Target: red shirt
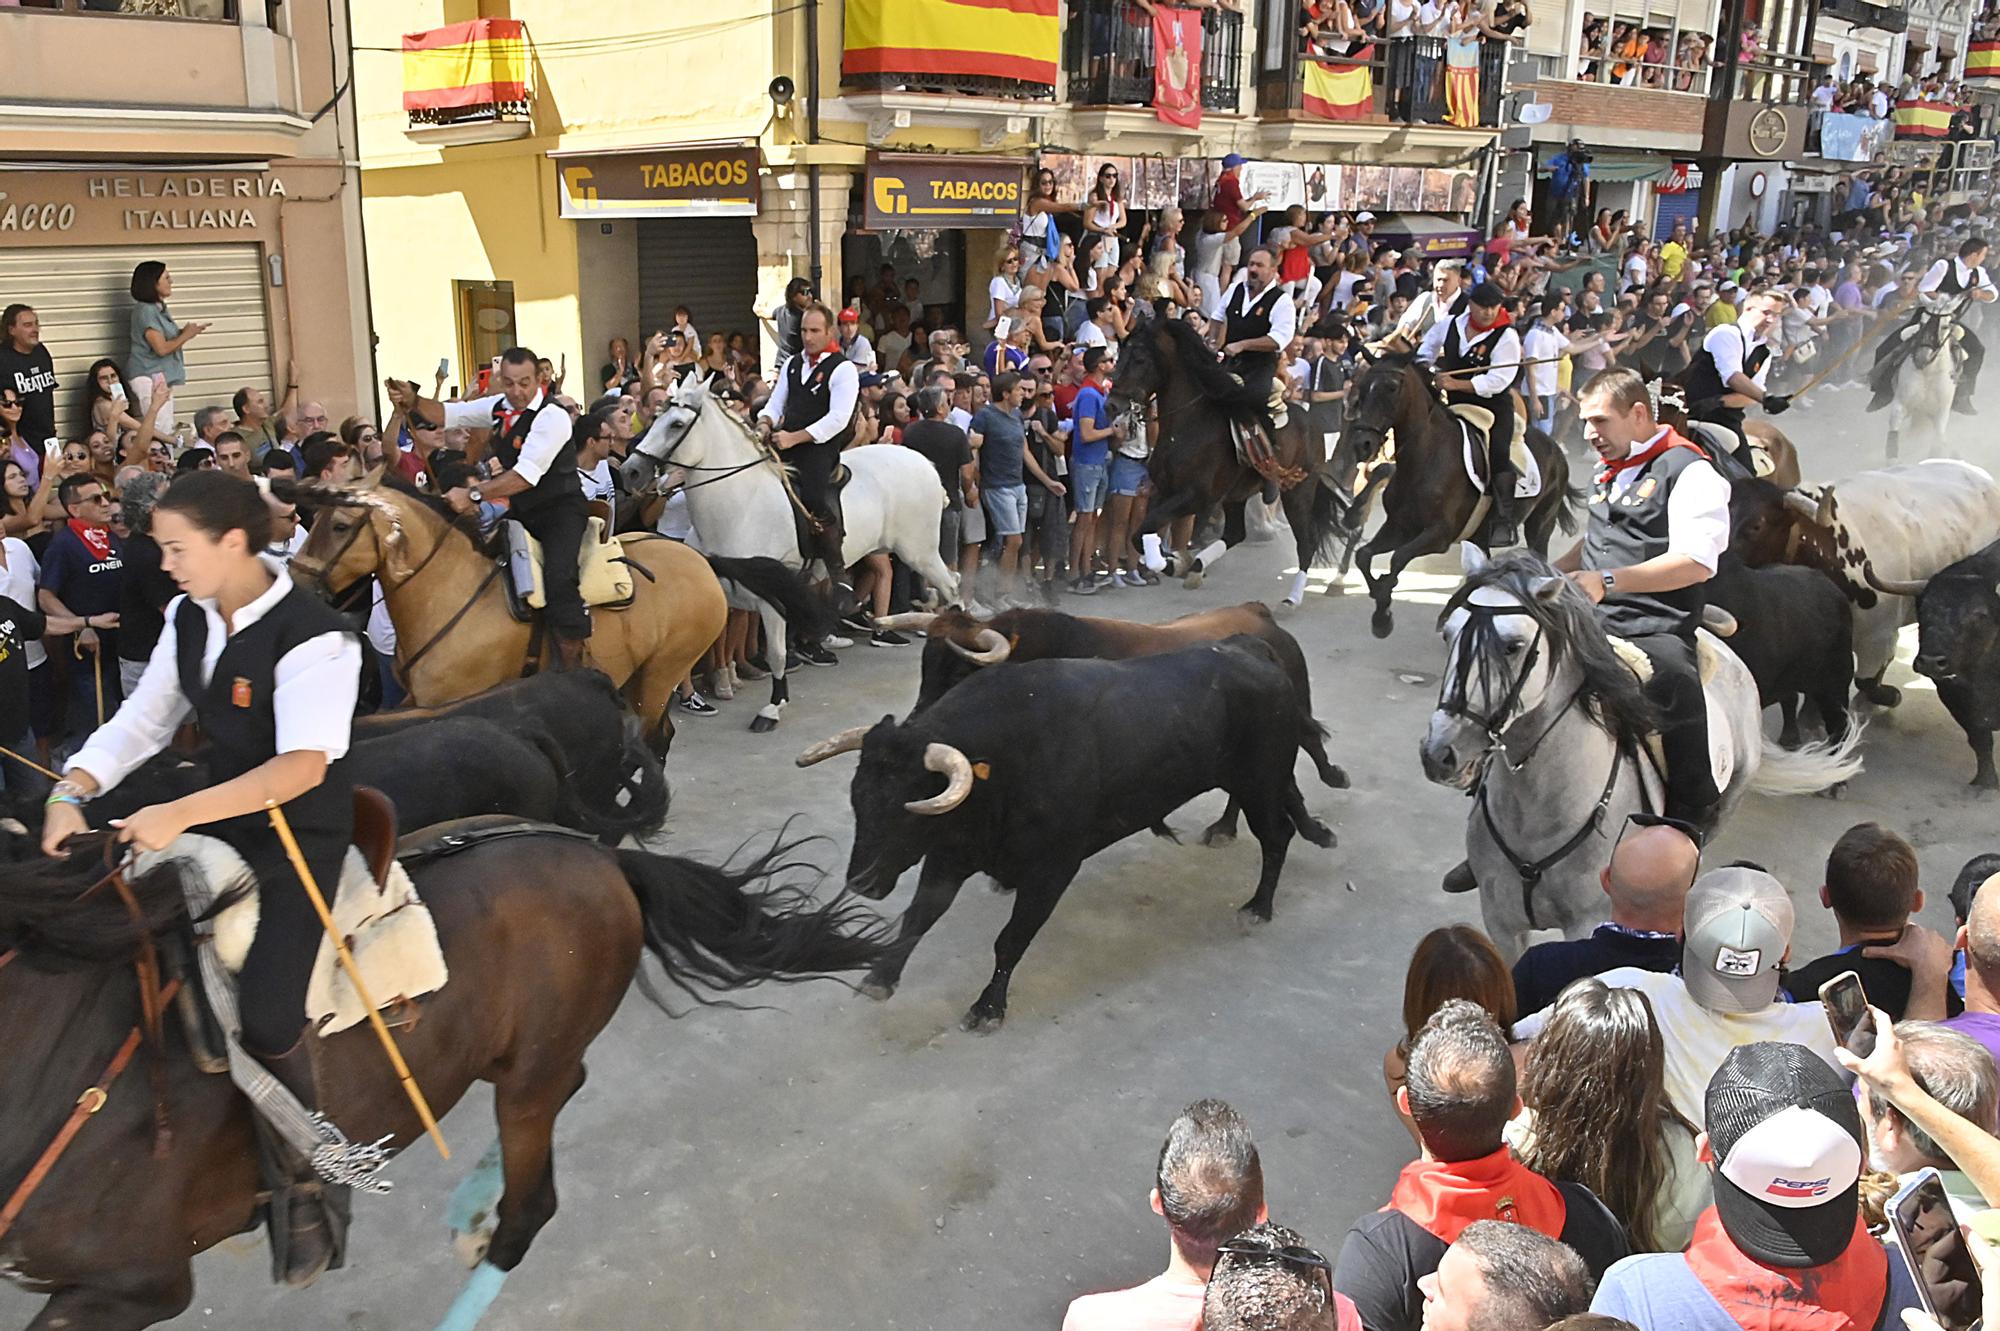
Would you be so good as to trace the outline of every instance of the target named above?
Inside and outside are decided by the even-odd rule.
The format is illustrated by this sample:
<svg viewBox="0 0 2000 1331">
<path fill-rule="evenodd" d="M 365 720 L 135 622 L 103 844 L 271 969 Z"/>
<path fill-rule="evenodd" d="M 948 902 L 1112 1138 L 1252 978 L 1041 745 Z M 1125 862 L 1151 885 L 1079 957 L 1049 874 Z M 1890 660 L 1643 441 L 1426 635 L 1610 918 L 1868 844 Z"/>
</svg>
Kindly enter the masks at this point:
<svg viewBox="0 0 2000 1331">
<path fill-rule="evenodd" d="M 413 485 L 427 488 L 430 483 L 427 465 L 414 450 L 405 451 L 398 450 L 393 464 L 395 472 Z"/>
<path fill-rule="evenodd" d="M 1244 213 L 1240 181 L 1233 171 L 1219 176 L 1212 196 L 1211 207 L 1223 214 L 1225 228 L 1233 228 L 1243 219 Z"/>
<path fill-rule="evenodd" d="M 1053 388 L 1052 398 L 1059 420 L 1068 420 L 1071 415 L 1074 401 L 1084 384 L 1080 381 L 1075 383 L 1059 383 Z"/>
</svg>

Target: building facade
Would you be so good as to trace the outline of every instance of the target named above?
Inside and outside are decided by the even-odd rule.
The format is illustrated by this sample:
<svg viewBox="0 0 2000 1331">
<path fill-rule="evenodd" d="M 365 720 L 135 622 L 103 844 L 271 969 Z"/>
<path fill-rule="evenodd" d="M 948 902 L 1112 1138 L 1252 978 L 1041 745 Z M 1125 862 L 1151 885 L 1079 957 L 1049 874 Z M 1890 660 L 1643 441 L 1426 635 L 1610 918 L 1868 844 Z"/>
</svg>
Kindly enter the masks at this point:
<svg viewBox="0 0 2000 1331">
<path fill-rule="evenodd" d="M 355 8 L 356 80 L 372 292 L 384 372 L 427 380 L 442 359 L 450 385 L 467 385 L 502 347 L 516 341 L 568 368 L 573 391 L 605 365 L 608 341 L 667 330 L 683 304 L 700 333 L 768 340 L 767 317 L 794 276 L 814 277 L 829 300 L 888 265 L 920 282 L 924 302 L 958 321 L 977 311 L 1025 195 L 1030 166 L 1046 160 L 1070 177 L 1085 159 L 1125 163 L 1139 204 L 1194 194 L 1200 174 L 1229 152 L 1292 170 L 1315 212 L 1344 206 L 1336 168 L 1380 165 L 1383 208 L 1394 169 L 1411 209 L 1473 201 L 1443 173 L 1475 177 L 1494 128 L 1395 119 L 1379 87 L 1334 118 L 1311 98 L 1295 0 L 1241 0 L 1239 7 L 1186 11 L 1185 47 L 1156 62 L 1144 12 L 1127 0 L 1018 0 L 1005 6 L 954 0 L 835 0 L 795 7 L 731 0 L 631 9 L 608 29 L 601 6 L 576 0 L 425 0 L 394 4 L 366 0 Z M 1185 97 L 1156 106 L 1155 65 L 1164 65 Z M 1427 201 L 1420 188 L 1426 167 L 1441 175 Z"/>
<path fill-rule="evenodd" d="M 189 381 L 176 395 L 178 413 L 228 401 L 240 386 L 284 391 L 294 365 L 304 394 L 322 400 L 335 419 L 373 400 L 359 178 L 345 0 L 176 0 L 138 5 L 126 0 L 23 0 L 0 10 L 0 42 L 8 70 L 0 89 L 0 302 L 34 305 L 58 372 L 58 426 L 68 435 L 80 428 L 85 371 L 98 358 L 128 359 L 131 270 L 142 260 L 164 261 L 175 285 L 168 307 L 176 320 L 213 325 L 185 347 Z"/>
</svg>

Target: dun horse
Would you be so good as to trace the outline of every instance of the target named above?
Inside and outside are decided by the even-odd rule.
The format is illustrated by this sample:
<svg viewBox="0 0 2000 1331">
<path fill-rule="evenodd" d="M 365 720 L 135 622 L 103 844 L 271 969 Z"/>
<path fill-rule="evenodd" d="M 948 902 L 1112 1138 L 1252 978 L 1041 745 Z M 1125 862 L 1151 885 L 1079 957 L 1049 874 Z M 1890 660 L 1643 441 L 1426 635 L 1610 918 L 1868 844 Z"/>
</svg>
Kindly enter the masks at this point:
<svg viewBox="0 0 2000 1331">
<path fill-rule="evenodd" d="M 1455 542 L 1479 536 L 1471 527 L 1482 496 L 1466 473 L 1464 437 L 1459 418 L 1447 409 L 1427 367 L 1406 354 L 1387 354 L 1373 359 L 1351 388 L 1347 422 L 1336 451 L 1334 474 L 1350 473 L 1379 454 L 1394 431 L 1394 459 L 1377 465 L 1347 508 L 1347 538 L 1358 542 L 1371 499 L 1381 485 L 1384 519 L 1379 529 L 1354 555 L 1375 607 L 1370 626 L 1376 637 L 1386 637 L 1393 630 L 1392 594 L 1404 568 L 1417 557 L 1444 552 Z M 1527 514 L 1524 530 L 1527 545 L 1544 558 L 1558 523 L 1566 533 L 1579 530 L 1568 483 L 1568 463 L 1562 450 L 1540 429 L 1528 429 L 1522 437 L 1541 475 L 1541 491 Z M 1391 556 L 1387 575 L 1377 579 L 1371 567 L 1375 555 L 1386 552 Z M 1511 410 L 1512 394 L 1502 400 L 1502 408 Z"/>
<path fill-rule="evenodd" d="M 638 851 L 609 852 L 568 831 L 510 823 L 517 830 L 408 867 L 433 915 L 451 978 L 397 1039 L 430 1104 L 442 1115 L 479 1079 L 494 1084 L 498 1170 L 483 1165 L 460 1187 L 453 1211 L 497 1218 L 482 1259 L 444 1325 L 471 1328 L 557 1208 L 551 1145 L 555 1118 L 585 1080 L 583 1054 L 617 1009 L 636 973 L 646 995 L 661 1003 L 657 987 L 639 968 L 643 944 L 671 981 L 691 995 L 869 967 L 880 953 L 874 932 L 854 932 L 859 913 L 845 901 L 816 906 L 772 880 L 793 867 L 782 844 L 737 872 Z M 144 923 L 137 925 L 113 891 L 85 892 L 103 870 L 93 844 L 66 860 L 0 865 L 0 1198 L 10 1198 L 70 1118 L 80 1091 L 99 1086 L 106 1093 L 0 1240 L 0 1272 L 49 1298 L 29 1330 L 139 1331 L 176 1316 L 193 1297 L 192 1256 L 258 1224 L 260 1180 L 252 1112 L 227 1077 L 198 1072 L 173 1020 L 120 1077 L 106 1069 L 143 1024 L 134 964 L 152 934 L 188 929 L 177 871 L 170 863 L 131 884 Z M 324 1039 L 315 1058 L 326 1113 L 358 1142 L 389 1136 L 398 1150 L 425 1134 L 374 1036 L 365 1024 Z"/>
<path fill-rule="evenodd" d="M 397 635 L 396 668 L 415 706 L 436 706 L 475 694 L 520 675 L 529 667 L 533 627 L 514 618 L 508 608 L 503 566 L 434 498 L 420 494 L 398 480 L 371 479 L 313 495 L 323 514 L 290 567 L 297 581 L 325 592 L 339 592 L 367 574 L 379 578 Z M 593 609 L 588 659 L 623 688 L 641 716 L 649 742 L 663 755 L 672 737 L 672 692 L 723 630 L 727 606 L 715 572 L 701 554 L 680 543 L 662 538 L 630 541 L 623 552 L 634 568 L 634 600 L 626 609 Z"/>
<path fill-rule="evenodd" d="M 1224 505 L 1224 547 L 1238 544 L 1245 536 L 1244 505 L 1263 491 L 1264 478 L 1237 455 L 1231 423 L 1255 418 L 1265 405 L 1260 395 L 1250 394 L 1217 361 L 1214 353 L 1190 326 L 1178 320 L 1154 318 L 1124 344 L 1112 387 L 1117 396 L 1139 403 L 1158 397 L 1158 424 L 1150 469 L 1156 491 L 1133 541 L 1188 516 L 1200 516 L 1217 504 Z M 1330 560 L 1339 528 L 1339 495 L 1323 478 L 1325 460 L 1310 441 L 1303 407 L 1295 406 L 1285 427 L 1276 436 L 1277 463 L 1296 482 L 1281 488 L 1281 503 L 1294 537 L 1298 569 L 1285 601 L 1296 606 L 1303 595 L 1308 568 Z M 1187 550 L 1181 550 L 1182 568 L 1197 578 L 1199 568 Z"/>
</svg>

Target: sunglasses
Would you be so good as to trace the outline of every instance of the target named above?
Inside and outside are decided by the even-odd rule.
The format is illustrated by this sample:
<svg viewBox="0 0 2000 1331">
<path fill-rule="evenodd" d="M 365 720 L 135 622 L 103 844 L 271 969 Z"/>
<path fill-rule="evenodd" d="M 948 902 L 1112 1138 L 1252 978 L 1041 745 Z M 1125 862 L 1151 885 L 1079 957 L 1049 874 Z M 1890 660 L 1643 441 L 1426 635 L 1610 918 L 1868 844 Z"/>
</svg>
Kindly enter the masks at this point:
<svg viewBox="0 0 2000 1331">
<path fill-rule="evenodd" d="M 1277 1259 L 1289 1265 L 1309 1270 L 1324 1284 L 1329 1306 L 1334 1300 L 1332 1263 L 1322 1254 L 1313 1248 L 1296 1245 L 1290 1245 L 1274 1248 L 1244 1240 L 1229 1240 L 1218 1246 L 1218 1256 L 1227 1255 L 1249 1258 Z"/>
<path fill-rule="evenodd" d="M 1688 821 L 1663 815 L 1640 812 L 1633 812 L 1626 817 L 1614 842 L 1614 858 L 1626 835 L 1635 828 L 1670 827 L 1682 833 L 1698 849 L 1694 876 L 1699 877 L 1701 870 L 1700 858 L 1703 838 L 1700 829 Z"/>
</svg>

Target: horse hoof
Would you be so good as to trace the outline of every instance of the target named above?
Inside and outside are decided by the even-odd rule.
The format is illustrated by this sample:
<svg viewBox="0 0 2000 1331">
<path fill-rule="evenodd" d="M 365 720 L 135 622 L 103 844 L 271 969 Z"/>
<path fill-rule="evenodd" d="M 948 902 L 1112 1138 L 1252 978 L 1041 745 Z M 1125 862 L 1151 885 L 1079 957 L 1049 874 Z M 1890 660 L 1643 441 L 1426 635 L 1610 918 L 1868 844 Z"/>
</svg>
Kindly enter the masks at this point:
<svg viewBox="0 0 2000 1331">
<path fill-rule="evenodd" d="M 1273 916 L 1271 906 L 1261 906 L 1254 898 L 1240 907 L 1237 913 L 1239 922 L 1247 931 L 1271 923 Z"/>
<path fill-rule="evenodd" d="M 454 1231 L 452 1239 L 453 1250 L 467 1269 L 476 1268 L 487 1254 L 493 1235 L 491 1230 L 477 1231 Z"/>
<path fill-rule="evenodd" d="M 1833 800 L 1841 800 L 1846 798 L 1848 794 L 1848 783 L 1843 781 L 1832 785 L 1817 793 L 1822 798 Z"/>
<path fill-rule="evenodd" d="M 1372 635 L 1377 639 L 1386 639 L 1393 632 L 1393 614 L 1385 610 L 1378 610 L 1371 617 L 1370 626 Z"/>
<path fill-rule="evenodd" d="M 1286 609 L 1297 609 L 1302 601 L 1288 596 L 1280 601 L 1280 607 Z"/>
<path fill-rule="evenodd" d="M 861 994 L 877 1001 L 887 1001 L 895 992 L 896 984 L 871 975 L 862 981 L 858 987 Z"/>
<path fill-rule="evenodd" d="M 1197 590 L 1203 585 L 1204 573 L 1199 567 L 1189 571 L 1182 580 L 1184 588 L 1190 590 Z"/>
<path fill-rule="evenodd" d="M 1901 698 L 1901 691 L 1895 687 L 1880 683 L 1862 690 L 1862 695 L 1867 701 L 1884 708 L 1893 708 L 1899 705 Z"/>
<path fill-rule="evenodd" d="M 1337 765 L 1330 765 L 1324 781 L 1329 788 L 1340 789 L 1352 788 L 1350 778 L 1343 768 Z"/>
<path fill-rule="evenodd" d="M 753 719 L 749 728 L 754 733 L 768 733 L 776 729 L 778 722 L 778 718 L 757 714 Z"/>
<path fill-rule="evenodd" d="M 1235 829 L 1222 827 L 1218 825 L 1205 829 L 1199 843 L 1205 847 L 1218 847 L 1232 844 L 1236 839 L 1237 834 Z"/>
<path fill-rule="evenodd" d="M 989 1034 L 1000 1029 L 1004 1022 L 1004 1012 L 991 1012 L 976 1005 L 963 1016 L 960 1025 L 962 1030 L 970 1033 L 981 1034 Z"/>
<path fill-rule="evenodd" d="M 1310 843 L 1322 849 L 1331 849 L 1337 846 L 1337 836 L 1330 828 L 1316 820 L 1308 820 L 1296 829 L 1302 837 Z"/>
<path fill-rule="evenodd" d="M 1985 799 L 2000 797 L 2000 781 L 1992 778 L 1985 778 L 1975 777 L 1969 784 L 1977 793 L 1980 798 Z"/>
</svg>

